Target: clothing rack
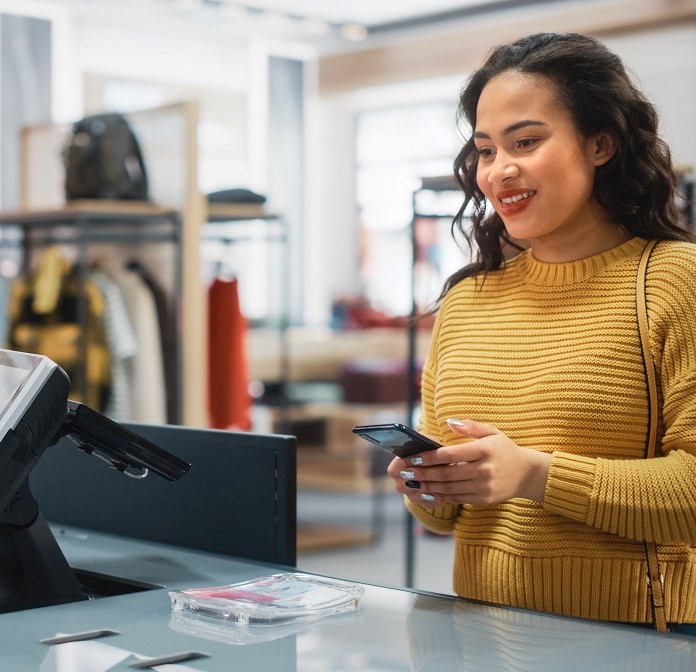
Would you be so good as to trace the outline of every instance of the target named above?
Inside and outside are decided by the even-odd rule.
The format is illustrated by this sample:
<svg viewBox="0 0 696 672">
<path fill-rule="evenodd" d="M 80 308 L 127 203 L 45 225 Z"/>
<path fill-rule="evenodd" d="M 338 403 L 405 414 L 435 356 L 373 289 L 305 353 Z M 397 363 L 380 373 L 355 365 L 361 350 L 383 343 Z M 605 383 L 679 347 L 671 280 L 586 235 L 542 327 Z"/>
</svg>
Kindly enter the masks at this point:
<svg viewBox="0 0 696 672">
<path fill-rule="evenodd" d="M 277 329 L 279 342 L 279 376 L 277 381 L 265 381 L 273 383 L 273 392 L 269 395 L 268 390 L 262 399 L 279 408 L 279 432 L 289 434 L 289 395 L 288 391 L 289 371 L 289 346 L 288 339 L 289 317 L 288 311 L 289 301 L 289 278 L 290 266 L 287 251 L 287 233 L 285 221 L 279 214 L 267 211 L 261 204 L 209 202 L 202 238 L 203 242 L 218 242 L 230 248 L 246 242 L 260 241 L 280 245 L 280 265 L 277 271 L 279 288 L 277 317 L 269 316 L 262 322 Z M 225 262 L 220 259 L 208 259 L 220 264 Z M 269 272 L 268 266 L 275 266 L 269 263 L 265 271 Z M 206 262 L 204 254 L 202 261 Z"/>
<path fill-rule="evenodd" d="M 417 384 L 416 348 L 417 342 L 417 320 L 422 307 L 418 305 L 418 300 L 416 282 L 416 269 L 418 254 L 418 243 L 416 233 L 416 222 L 421 219 L 440 220 L 452 220 L 455 213 L 427 212 L 420 210 L 419 197 L 422 193 L 427 191 L 439 193 L 451 191 L 461 191 L 452 176 L 421 177 L 421 187 L 412 193 L 412 218 L 410 223 L 411 249 L 412 254 L 410 286 L 411 300 L 411 307 L 410 318 L 408 322 L 407 399 L 407 423 L 412 424 L 417 404 L 416 394 Z M 411 514 L 406 510 L 405 515 L 405 586 L 414 587 L 415 561 L 415 539 L 414 520 Z"/>
<path fill-rule="evenodd" d="M 0 231 L 20 230 L 20 237 L 0 235 L 0 247 L 21 247 L 23 251 L 23 267 L 27 271 L 34 248 L 57 244 L 75 247 L 77 252 L 75 264 L 77 271 L 78 295 L 77 312 L 79 324 L 85 326 L 87 318 L 87 301 L 84 290 L 90 269 L 90 247 L 96 244 L 133 245 L 171 243 L 173 248 L 173 260 L 171 265 L 172 305 L 176 313 L 182 285 L 181 221 L 177 211 L 148 202 L 75 200 L 66 203 L 63 207 L 43 210 L 23 210 L 0 212 Z M 173 420 L 178 422 L 181 412 L 181 353 L 178 345 L 175 354 Z M 81 361 L 85 362 L 87 357 L 86 337 L 81 337 L 79 343 Z M 86 375 L 82 375 L 79 384 L 82 395 L 86 393 Z M 178 322 L 176 314 L 173 319 Z"/>
</svg>

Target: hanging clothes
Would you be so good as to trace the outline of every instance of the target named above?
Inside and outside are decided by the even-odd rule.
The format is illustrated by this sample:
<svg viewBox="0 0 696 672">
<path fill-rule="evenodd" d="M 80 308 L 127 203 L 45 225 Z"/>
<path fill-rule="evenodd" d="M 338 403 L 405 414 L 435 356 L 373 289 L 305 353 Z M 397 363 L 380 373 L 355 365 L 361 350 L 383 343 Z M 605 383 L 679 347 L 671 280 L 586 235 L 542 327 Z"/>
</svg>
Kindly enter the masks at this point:
<svg viewBox="0 0 696 672">
<path fill-rule="evenodd" d="M 209 287 L 208 300 L 208 382 L 208 404 L 210 424 L 212 428 L 225 429 L 250 430 L 252 425 L 251 418 L 251 409 L 252 401 L 249 388 L 245 342 L 247 323 L 241 311 L 237 279 L 215 278 Z"/>
<path fill-rule="evenodd" d="M 95 270 L 90 273 L 89 278 L 100 290 L 104 298 L 105 308 L 104 319 L 107 341 L 111 356 L 112 386 L 110 397 L 104 410 L 104 414 L 114 419 L 121 420 L 132 420 L 131 391 L 132 387 L 131 372 L 133 367 L 130 363 L 137 352 L 138 344 L 123 297 L 119 288 L 108 276 L 101 272 Z"/>
<path fill-rule="evenodd" d="M 114 282 L 121 292 L 137 342 L 137 352 L 127 363 L 131 385 L 131 420 L 151 424 L 166 424 L 166 393 L 164 381 L 163 358 L 161 338 L 154 299 L 148 288 L 138 274 L 113 263 L 103 263 L 102 270 Z"/>
<path fill-rule="evenodd" d="M 134 259 L 126 264 L 126 268 L 138 274 L 150 291 L 152 295 L 156 309 L 163 355 L 164 377 L 166 390 L 167 422 L 171 424 L 179 424 L 179 414 L 177 406 L 178 396 L 177 380 L 178 360 L 178 351 L 177 340 L 180 333 L 176 319 L 176 312 L 168 298 L 165 291 L 150 271 L 140 262 Z"/>
<path fill-rule="evenodd" d="M 112 391 L 111 359 L 104 322 L 105 305 L 103 295 L 93 283 L 80 277 L 78 269 L 61 258 L 56 248 L 49 248 L 41 258 L 38 272 L 32 277 L 16 279 L 12 284 L 9 306 L 9 326 L 8 345 L 13 349 L 47 356 L 64 369 L 71 381 L 70 397 L 103 413 Z"/>
</svg>

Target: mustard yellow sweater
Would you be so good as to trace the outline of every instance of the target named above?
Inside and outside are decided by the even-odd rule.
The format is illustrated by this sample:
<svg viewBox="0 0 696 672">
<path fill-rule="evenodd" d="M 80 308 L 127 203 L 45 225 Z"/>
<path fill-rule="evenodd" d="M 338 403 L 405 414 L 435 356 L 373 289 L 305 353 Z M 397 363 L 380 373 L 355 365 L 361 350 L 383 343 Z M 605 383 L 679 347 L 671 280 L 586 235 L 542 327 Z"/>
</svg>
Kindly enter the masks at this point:
<svg viewBox="0 0 696 672">
<path fill-rule="evenodd" d="M 448 445 L 463 440 L 446 425 L 446 418 L 467 418 L 493 424 L 520 445 L 553 454 L 544 505 L 520 498 L 496 505 L 445 505 L 429 510 L 408 502 L 408 508 L 427 528 L 455 536 L 454 592 L 469 598 L 568 615 L 623 622 L 651 622 L 643 540 L 656 540 L 663 577 L 668 621 L 696 623 L 696 245 L 664 241 L 654 250 L 648 272 L 647 294 L 651 348 L 659 379 L 661 406 L 658 457 L 645 461 L 647 414 L 646 387 L 636 318 L 635 285 L 638 259 L 646 241 L 635 238 L 602 254 L 565 264 L 541 263 L 526 251 L 485 277 L 469 278 L 456 285 L 445 298 L 438 315 L 423 373 L 421 430 Z"/>
</svg>

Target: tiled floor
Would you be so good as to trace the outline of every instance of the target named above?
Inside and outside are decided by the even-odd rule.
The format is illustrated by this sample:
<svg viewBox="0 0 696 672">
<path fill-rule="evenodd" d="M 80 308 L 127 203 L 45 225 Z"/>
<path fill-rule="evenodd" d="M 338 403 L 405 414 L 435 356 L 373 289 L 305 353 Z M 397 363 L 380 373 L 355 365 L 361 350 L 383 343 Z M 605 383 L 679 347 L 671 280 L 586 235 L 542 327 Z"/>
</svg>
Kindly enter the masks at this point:
<svg viewBox="0 0 696 672">
<path fill-rule="evenodd" d="M 298 525 L 328 525 L 365 532 L 381 529 L 375 542 L 326 550 L 299 551 L 298 556 L 298 569 L 350 580 L 402 587 L 406 586 L 407 523 L 401 497 L 394 493 L 382 495 L 381 527 L 379 521 L 380 501 L 370 495 L 323 493 L 300 491 L 298 495 Z M 413 588 L 426 591 L 451 594 L 451 572 L 453 553 L 452 538 L 424 534 L 416 524 L 413 528 L 414 551 L 413 558 Z"/>
</svg>

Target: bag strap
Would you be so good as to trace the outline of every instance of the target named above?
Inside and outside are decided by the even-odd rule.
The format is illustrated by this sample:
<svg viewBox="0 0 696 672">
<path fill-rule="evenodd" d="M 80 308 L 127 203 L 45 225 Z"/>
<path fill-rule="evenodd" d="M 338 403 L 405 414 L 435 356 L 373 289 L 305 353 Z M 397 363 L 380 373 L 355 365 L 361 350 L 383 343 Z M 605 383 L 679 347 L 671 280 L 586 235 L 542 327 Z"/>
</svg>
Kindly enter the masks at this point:
<svg viewBox="0 0 696 672">
<path fill-rule="evenodd" d="M 655 456 L 657 438 L 658 410 L 657 378 L 653 359 L 650 348 L 648 326 L 646 293 L 645 289 L 648 262 L 653 249 L 658 241 L 652 240 L 646 244 L 639 263 L 636 287 L 637 315 L 639 331 L 648 395 L 648 432 L 645 456 L 650 459 Z M 667 631 L 663 589 L 663 577 L 659 570 L 659 565 L 657 553 L 657 546 L 655 542 L 645 541 L 645 549 L 648 571 L 647 578 L 655 629 L 659 631 Z"/>
</svg>

